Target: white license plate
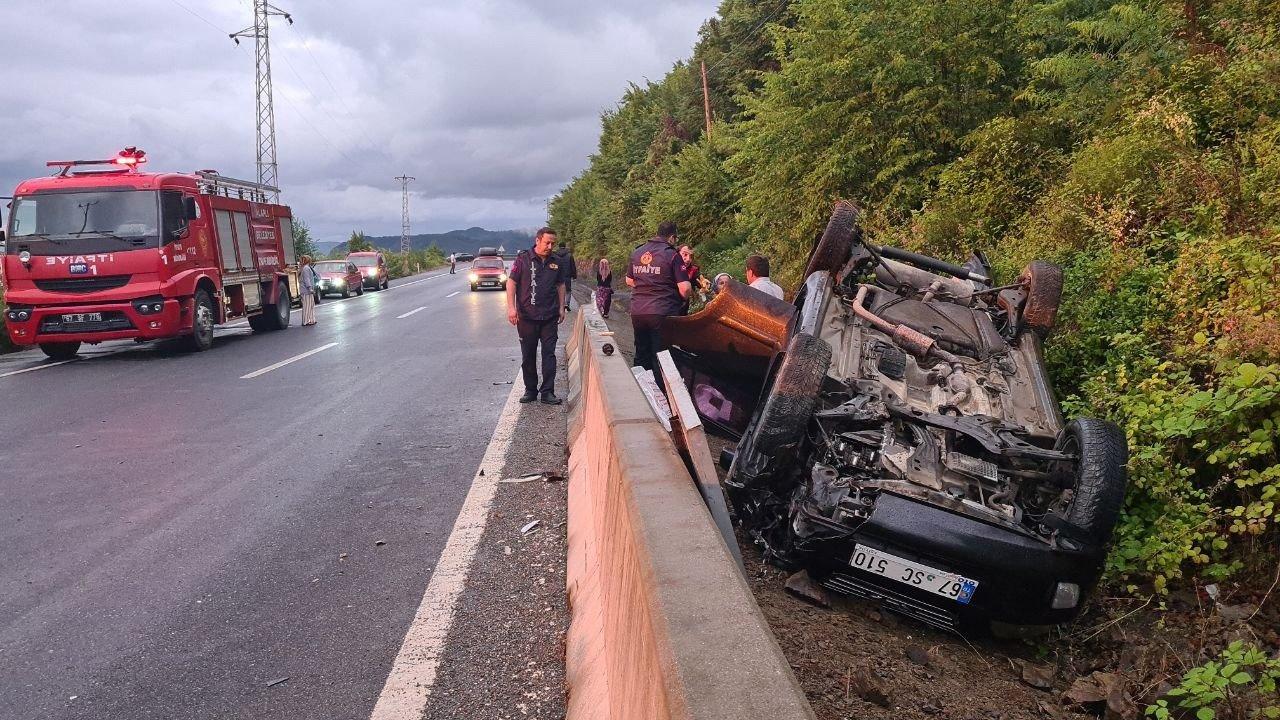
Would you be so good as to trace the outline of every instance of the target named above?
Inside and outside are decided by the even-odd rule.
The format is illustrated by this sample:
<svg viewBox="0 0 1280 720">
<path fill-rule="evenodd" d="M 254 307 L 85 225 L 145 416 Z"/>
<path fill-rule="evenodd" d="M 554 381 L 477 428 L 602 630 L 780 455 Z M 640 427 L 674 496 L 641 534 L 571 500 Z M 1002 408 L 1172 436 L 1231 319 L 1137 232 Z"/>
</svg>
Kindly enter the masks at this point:
<svg viewBox="0 0 1280 720">
<path fill-rule="evenodd" d="M 953 599 L 962 604 L 969 604 L 978 585 L 977 581 L 965 578 L 957 574 L 942 571 L 866 546 L 856 545 L 850 562 L 851 566 L 948 598 Z"/>
<path fill-rule="evenodd" d="M 62 321 L 69 324 L 93 322 L 102 322 L 102 313 L 84 313 L 82 314 L 62 314 Z"/>
</svg>

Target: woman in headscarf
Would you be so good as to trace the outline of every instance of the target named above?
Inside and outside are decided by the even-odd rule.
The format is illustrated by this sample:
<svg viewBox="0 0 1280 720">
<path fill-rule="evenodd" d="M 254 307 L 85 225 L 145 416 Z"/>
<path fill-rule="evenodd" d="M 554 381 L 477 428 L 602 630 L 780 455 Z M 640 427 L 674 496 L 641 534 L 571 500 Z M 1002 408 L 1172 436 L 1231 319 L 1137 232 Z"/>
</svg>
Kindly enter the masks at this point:
<svg viewBox="0 0 1280 720">
<path fill-rule="evenodd" d="M 602 316 L 608 319 L 613 291 L 612 285 L 613 279 L 609 262 L 606 258 L 601 258 L 598 265 L 596 295 L 596 304 Z"/>
<path fill-rule="evenodd" d="M 315 305 L 315 289 L 317 282 L 317 275 L 312 264 L 312 258 L 304 254 L 300 259 L 301 266 L 299 279 L 302 308 L 302 326 L 311 326 L 316 324 Z"/>
</svg>

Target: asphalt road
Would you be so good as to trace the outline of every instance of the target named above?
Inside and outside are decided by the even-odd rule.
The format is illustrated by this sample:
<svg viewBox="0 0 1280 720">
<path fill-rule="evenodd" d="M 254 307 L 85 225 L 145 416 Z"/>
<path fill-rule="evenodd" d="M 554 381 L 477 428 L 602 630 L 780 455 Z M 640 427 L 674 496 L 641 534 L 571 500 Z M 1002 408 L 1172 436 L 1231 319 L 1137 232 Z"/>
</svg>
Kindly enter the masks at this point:
<svg viewBox="0 0 1280 720">
<path fill-rule="evenodd" d="M 85 349 L 84 359 L 52 367 L 37 350 L 0 358 L 0 718 L 34 718 L 368 718 L 480 460 L 518 368 L 518 350 L 498 292 L 470 293 L 463 274 L 400 280 L 389 291 L 318 306 L 319 326 L 302 329 L 298 313 L 287 331 L 254 335 L 247 327 L 223 329 L 209 352 L 188 355 L 153 344 L 111 343 Z M 266 372 L 258 372 L 320 347 L 325 349 Z"/>
</svg>

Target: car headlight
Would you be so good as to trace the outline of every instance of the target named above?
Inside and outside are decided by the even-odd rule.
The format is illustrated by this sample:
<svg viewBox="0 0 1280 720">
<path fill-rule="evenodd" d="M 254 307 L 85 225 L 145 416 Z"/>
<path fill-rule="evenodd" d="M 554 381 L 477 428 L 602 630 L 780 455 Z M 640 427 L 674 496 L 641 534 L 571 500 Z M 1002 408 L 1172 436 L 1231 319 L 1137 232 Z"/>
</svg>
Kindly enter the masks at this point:
<svg viewBox="0 0 1280 720">
<path fill-rule="evenodd" d="M 345 285 L 345 279 L 337 279 L 333 281 L 336 285 Z"/>
<path fill-rule="evenodd" d="M 469 274 L 469 281 L 474 282 L 478 281 L 479 277 L 477 273 L 473 272 L 472 272 L 470 273 Z"/>
<path fill-rule="evenodd" d="M 21 322 L 30 319 L 31 315 L 31 311 L 27 309 L 10 308 L 6 310 L 5 315 L 8 320 Z"/>
<path fill-rule="evenodd" d="M 379 273 L 379 272 L 378 268 L 372 268 L 370 271 L 370 275 L 374 277 L 376 277 Z"/>
<path fill-rule="evenodd" d="M 163 298 L 159 297 L 150 297 L 133 301 L 133 306 L 138 313 L 144 315 L 150 315 L 160 313 L 163 309 Z"/>
<path fill-rule="evenodd" d="M 500 282 L 504 282 L 508 279 L 506 273 L 500 273 L 499 278 L 498 278 Z"/>
<path fill-rule="evenodd" d="M 1065 582 L 1059 582 L 1056 587 L 1051 606 L 1054 609 L 1068 609 L 1076 607 L 1079 603 L 1080 599 L 1080 587 L 1077 583 Z"/>
</svg>

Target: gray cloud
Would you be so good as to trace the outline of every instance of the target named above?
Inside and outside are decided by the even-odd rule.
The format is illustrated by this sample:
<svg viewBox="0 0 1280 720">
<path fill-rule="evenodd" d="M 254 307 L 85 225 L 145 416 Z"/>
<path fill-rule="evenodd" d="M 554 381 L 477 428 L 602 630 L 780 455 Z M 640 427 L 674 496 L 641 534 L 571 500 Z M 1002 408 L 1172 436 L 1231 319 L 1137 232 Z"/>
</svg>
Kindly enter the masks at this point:
<svg viewBox="0 0 1280 720">
<path fill-rule="evenodd" d="M 536 226 L 544 221 L 546 199 L 583 168 L 598 139 L 598 114 L 615 104 L 628 82 L 660 77 L 692 48 L 700 22 L 714 13 L 716 1 L 481 0 L 468 3 L 312 0 L 277 0 L 297 18 L 292 28 L 279 19 L 271 26 L 281 186 L 286 200 L 325 239 L 335 239 L 355 228 L 382 235 L 399 233 L 400 189 L 392 177 L 405 172 L 417 177 L 411 201 L 414 230 L 437 231 L 479 225 L 494 228 Z M 127 2 L 8 0 L 0 5 L 0 26 L 8 29 L 0 53 L 8 78 L 0 121 L 0 188 L 11 189 L 19 179 L 45 173 L 45 160 L 108 155 L 127 143 L 148 149 L 154 169 L 216 168 L 228 175 L 254 177 L 253 43 L 234 46 L 225 35 L 251 24 L 249 0 L 131 0 Z"/>
</svg>

